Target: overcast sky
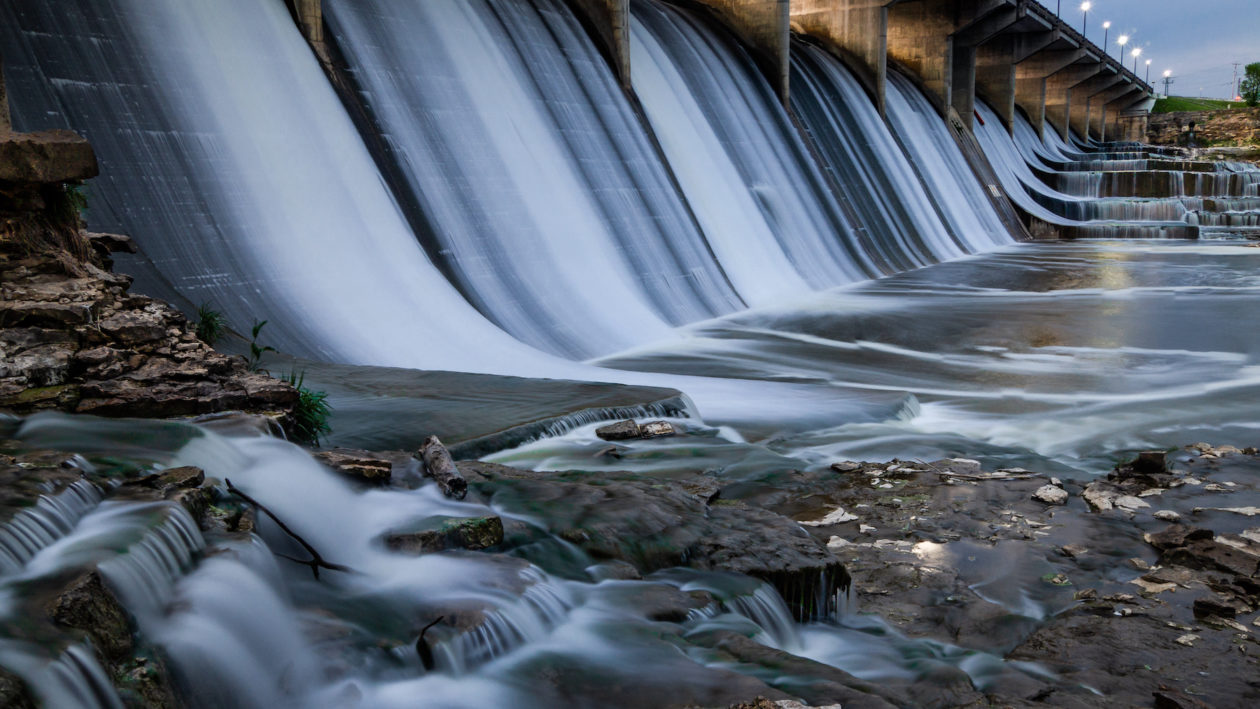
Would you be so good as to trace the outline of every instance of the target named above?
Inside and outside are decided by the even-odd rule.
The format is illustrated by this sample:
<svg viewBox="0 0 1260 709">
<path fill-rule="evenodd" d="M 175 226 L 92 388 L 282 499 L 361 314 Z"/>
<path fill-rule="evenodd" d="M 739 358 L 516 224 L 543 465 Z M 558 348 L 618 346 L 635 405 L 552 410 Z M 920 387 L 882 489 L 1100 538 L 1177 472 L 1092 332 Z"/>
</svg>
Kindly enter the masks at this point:
<svg viewBox="0 0 1260 709">
<path fill-rule="evenodd" d="M 1115 38 L 1126 33 L 1132 38 L 1124 53 L 1127 65 L 1131 67 L 1133 59 L 1129 53 L 1135 45 L 1143 49 L 1139 64 L 1139 74 L 1145 79 L 1145 59 L 1151 58 L 1150 75 L 1152 85 L 1162 92 L 1162 74 L 1171 68 L 1175 81 L 1170 92 L 1176 95 L 1213 97 L 1228 98 L 1232 88 L 1233 62 L 1240 62 L 1239 76 L 1247 63 L 1260 62 L 1260 0 L 1092 0 L 1092 7 L 1088 14 L 1087 38 L 1101 46 L 1104 36 L 1103 21 L 1110 20 L 1112 25 L 1108 33 L 1108 50 L 1114 57 L 1118 49 Z M 1080 31 L 1082 21 L 1081 0 L 1062 0 L 1062 17 Z M 1058 0 L 1040 0 L 1053 11 Z"/>
</svg>

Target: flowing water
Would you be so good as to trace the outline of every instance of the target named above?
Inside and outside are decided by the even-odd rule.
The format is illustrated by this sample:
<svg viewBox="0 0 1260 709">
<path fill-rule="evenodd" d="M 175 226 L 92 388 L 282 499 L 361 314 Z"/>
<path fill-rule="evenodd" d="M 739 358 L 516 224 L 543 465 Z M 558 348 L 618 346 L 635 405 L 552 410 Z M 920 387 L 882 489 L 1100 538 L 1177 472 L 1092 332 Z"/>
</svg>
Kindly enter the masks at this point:
<svg viewBox="0 0 1260 709">
<path fill-rule="evenodd" d="M 710 470 L 726 481 L 762 485 L 778 471 L 823 468 L 838 459 L 966 457 L 1074 476 L 1097 475 L 1130 451 L 1193 442 L 1255 444 L 1260 335 L 1241 326 L 1260 305 L 1260 252 L 1236 240 L 1013 244 L 942 120 L 909 78 L 890 76 L 887 123 L 843 64 L 814 44 L 793 42 L 791 112 L 780 104 L 749 54 L 725 31 L 693 11 L 652 0 L 633 0 L 630 27 L 634 92 L 625 94 L 580 24 L 560 0 L 330 0 L 325 6 L 341 68 L 339 94 L 297 32 L 281 0 L 18 0 L 0 5 L 0 43 L 18 128 L 74 127 L 94 142 L 104 173 L 89 186 L 92 227 L 133 234 L 148 259 L 137 288 L 194 304 L 210 300 L 240 329 L 266 317 L 271 344 L 298 355 L 335 362 L 677 386 L 693 401 L 675 439 L 628 443 L 620 460 L 593 457 L 605 444 L 581 416 L 556 423 L 548 437 L 493 455 L 492 460 L 537 469 L 630 469 L 647 477 Z M 773 588 L 746 577 L 674 568 L 640 580 L 620 580 L 523 512 L 445 499 L 433 484 L 365 491 L 346 484 L 295 446 L 270 438 L 183 424 L 114 422 L 48 415 L 0 423 L 21 445 L 81 451 L 83 467 L 123 459 L 145 468 L 191 464 L 254 495 L 346 574 L 291 564 L 303 550 L 266 518 L 252 535 L 203 535 L 180 506 L 118 502 L 87 482 L 47 496 L 0 528 L 0 625 L 13 629 L 45 581 L 93 565 L 136 621 L 141 638 L 161 648 L 191 703 L 202 706 L 415 706 L 601 706 L 610 686 L 633 687 L 643 698 L 700 703 L 747 672 L 786 687 L 809 678 L 724 665 L 696 639 L 717 628 L 875 680 L 929 678 L 936 668 L 960 668 L 982 687 L 1008 673 L 1041 672 L 976 650 L 900 636 L 878 619 L 846 613 L 797 624 Z M 1099 235 L 1148 235 L 1152 226 L 1254 227 L 1260 172 L 1232 164 L 1201 175 L 1170 171 L 1169 198 L 1097 198 L 1160 158 L 1132 148 L 1096 153 L 1018 120 L 1011 133 L 981 104 L 977 136 L 1011 200 L 1034 217 Z M 0 664 L 21 675 L 50 706 L 119 706 L 90 647 L 3 635 Z M 517 557 L 388 553 L 381 535 L 433 519 L 495 514 L 536 531 L 544 541 Z M 1061 610 L 1063 601 L 1008 581 L 1042 572 L 1040 564 L 995 546 L 952 559 L 983 597 L 1035 622 Z M 710 593 L 713 601 L 676 625 L 653 621 L 652 596 L 663 588 Z M 420 628 L 444 613 L 469 620 L 434 630 L 431 670 L 414 645 Z"/>
</svg>

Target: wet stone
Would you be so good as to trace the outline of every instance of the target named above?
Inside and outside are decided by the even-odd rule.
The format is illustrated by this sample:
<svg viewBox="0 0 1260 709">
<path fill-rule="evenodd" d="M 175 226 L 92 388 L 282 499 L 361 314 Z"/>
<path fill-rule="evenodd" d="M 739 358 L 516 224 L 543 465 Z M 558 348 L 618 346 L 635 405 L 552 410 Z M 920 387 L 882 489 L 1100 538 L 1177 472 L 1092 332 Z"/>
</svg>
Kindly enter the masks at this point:
<svg viewBox="0 0 1260 709">
<path fill-rule="evenodd" d="M 612 441 L 635 439 L 640 437 L 640 428 L 637 422 L 631 419 L 627 419 L 616 423 L 607 425 L 596 429 L 596 435 L 603 440 Z"/>
<path fill-rule="evenodd" d="M 408 532 L 394 532 L 387 534 L 384 541 L 387 548 L 400 553 L 416 555 L 452 549 L 482 550 L 500 544 L 505 536 L 502 520 L 496 516 L 475 518 L 446 518 L 434 524 L 431 528 Z"/>
<path fill-rule="evenodd" d="M 388 485 L 392 477 L 392 463 L 367 451 L 358 451 L 346 449 L 335 449 L 314 454 L 316 459 L 330 468 L 344 476 L 370 485 Z"/>
</svg>

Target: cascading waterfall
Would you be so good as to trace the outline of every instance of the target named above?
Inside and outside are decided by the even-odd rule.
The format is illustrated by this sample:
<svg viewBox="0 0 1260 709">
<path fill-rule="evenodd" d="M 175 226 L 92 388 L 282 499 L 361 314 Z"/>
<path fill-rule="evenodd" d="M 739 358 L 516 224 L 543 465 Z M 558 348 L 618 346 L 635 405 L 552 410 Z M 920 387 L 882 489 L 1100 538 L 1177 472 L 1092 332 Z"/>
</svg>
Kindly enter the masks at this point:
<svg viewBox="0 0 1260 709">
<path fill-rule="evenodd" d="M 1077 229 L 1078 234 L 1103 237 L 1158 236 L 1162 227 L 1186 228 L 1185 209 L 1179 200 L 1152 201 L 1146 200 L 1092 200 L 1066 195 L 1051 188 L 1033 170 L 1019 144 L 1037 140 L 1035 133 L 1020 113 L 1016 117 L 1016 137 L 1012 138 L 995 112 L 982 102 L 977 101 L 976 110 L 981 119 L 975 124 L 975 134 L 1009 196 L 1022 209 L 1034 217 L 1049 224 Z M 1088 180 L 1091 173 L 1065 173 L 1066 178 Z M 1125 217 L 1136 215 L 1149 219 L 1129 221 Z M 1051 171 L 1050 167 L 1036 159 L 1044 171 Z M 1174 215 L 1176 219 L 1158 219 Z"/>
<path fill-rule="evenodd" d="M 488 316 L 518 338 L 546 350 L 581 359 L 660 337 L 666 327 L 725 313 L 741 306 L 644 132 L 606 64 L 571 13 L 558 0 L 443 2 L 333 0 L 326 4 L 330 26 L 414 193 L 434 227 L 442 252 L 461 287 Z"/>
<path fill-rule="evenodd" d="M 901 140 L 908 156 L 918 167 L 928 194 L 934 201 L 953 232 L 972 253 L 1011 242 L 1011 237 L 952 135 L 927 98 L 909 79 L 896 72 L 888 73 L 887 110 L 890 127 Z"/>
<path fill-rule="evenodd" d="M 653 130 L 678 177 L 682 189 L 731 280 L 749 305 L 760 305 L 817 288 L 846 283 L 875 275 L 887 269 L 866 255 L 845 214 L 782 107 L 748 55 L 732 39 L 688 11 L 651 0 L 634 0 L 631 4 L 631 56 L 633 85 Z"/>
<path fill-rule="evenodd" d="M 192 303 L 211 302 L 242 332 L 256 320 L 268 320 L 267 343 L 296 354 L 337 361 L 453 369 L 494 369 L 510 357 L 524 370 L 539 357 L 483 319 L 431 265 L 386 188 L 353 125 L 298 32 L 282 2 L 250 0 L 148 2 L 143 0 L 22 1 L 0 5 L 0 33 L 15 125 L 21 130 L 72 126 L 91 140 L 104 170 L 90 189 L 89 224 L 98 230 L 130 233 L 172 288 Z M 160 295 L 167 290 L 152 278 L 141 287 Z M 423 316 L 423 327 L 399 327 Z"/>
<path fill-rule="evenodd" d="M 816 144 L 835 181 L 846 191 L 859 211 L 872 247 L 899 270 L 922 266 L 966 253 L 943 222 L 933 202 L 927 197 L 915 171 L 853 75 L 839 61 L 821 49 L 799 41 L 792 46 L 792 106 Z"/>
</svg>

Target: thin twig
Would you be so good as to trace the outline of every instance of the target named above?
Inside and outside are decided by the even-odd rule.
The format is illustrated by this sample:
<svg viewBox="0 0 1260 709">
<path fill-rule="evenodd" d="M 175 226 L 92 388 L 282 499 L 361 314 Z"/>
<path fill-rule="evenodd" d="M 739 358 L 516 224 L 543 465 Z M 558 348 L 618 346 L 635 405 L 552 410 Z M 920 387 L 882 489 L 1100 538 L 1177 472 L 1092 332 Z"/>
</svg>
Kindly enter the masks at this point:
<svg viewBox="0 0 1260 709">
<path fill-rule="evenodd" d="M 353 573 L 353 569 L 348 567 L 328 562 L 321 556 L 315 548 L 290 528 L 272 512 L 266 507 L 234 486 L 229 479 L 225 480 L 228 491 L 250 504 L 273 520 L 282 531 L 297 542 L 311 555 L 312 559 L 308 561 L 277 553 L 276 556 L 310 567 L 316 580 L 319 580 L 319 568 L 337 571 Z"/>
</svg>

